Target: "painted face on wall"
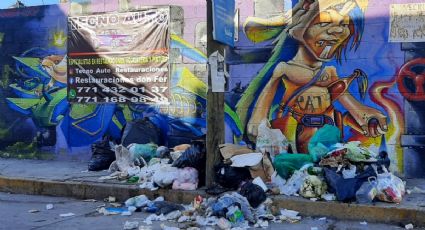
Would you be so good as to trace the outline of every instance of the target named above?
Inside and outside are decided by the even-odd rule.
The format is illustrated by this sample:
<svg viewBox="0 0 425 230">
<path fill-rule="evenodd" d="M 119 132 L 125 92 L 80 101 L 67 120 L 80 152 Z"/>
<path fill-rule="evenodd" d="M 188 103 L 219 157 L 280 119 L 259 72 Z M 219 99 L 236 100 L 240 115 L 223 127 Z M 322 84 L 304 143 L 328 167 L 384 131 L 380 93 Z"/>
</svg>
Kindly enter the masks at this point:
<svg viewBox="0 0 425 230">
<path fill-rule="evenodd" d="M 346 41 L 350 37 L 351 33 L 350 28 L 350 19 L 348 15 L 342 15 L 338 12 L 332 9 L 328 9 L 328 10 L 320 12 L 310 24 L 307 28 L 303 36 L 303 42 L 307 48 L 315 58 L 321 61 L 328 61 L 333 58 L 335 54 L 338 50 Z"/>
</svg>

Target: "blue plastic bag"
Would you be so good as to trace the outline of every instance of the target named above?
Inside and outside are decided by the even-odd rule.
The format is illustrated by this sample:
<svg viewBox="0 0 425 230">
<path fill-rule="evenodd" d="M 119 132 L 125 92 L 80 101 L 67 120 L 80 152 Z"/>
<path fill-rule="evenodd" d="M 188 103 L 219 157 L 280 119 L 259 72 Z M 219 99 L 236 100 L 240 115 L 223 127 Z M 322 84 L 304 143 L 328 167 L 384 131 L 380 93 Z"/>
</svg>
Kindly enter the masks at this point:
<svg viewBox="0 0 425 230">
<path fill-rule="evenodd" d="M 314 162 L 318 162 L 323 156 L 331 150 L 330 147 L 335 144 L 341 142 L 341 131 L 335 126 L 330 125 L 326 124 L 321 128 L 317 130 L 310 140 L 308 147 L 309 154 L 310 154 Z"/>
</svg>

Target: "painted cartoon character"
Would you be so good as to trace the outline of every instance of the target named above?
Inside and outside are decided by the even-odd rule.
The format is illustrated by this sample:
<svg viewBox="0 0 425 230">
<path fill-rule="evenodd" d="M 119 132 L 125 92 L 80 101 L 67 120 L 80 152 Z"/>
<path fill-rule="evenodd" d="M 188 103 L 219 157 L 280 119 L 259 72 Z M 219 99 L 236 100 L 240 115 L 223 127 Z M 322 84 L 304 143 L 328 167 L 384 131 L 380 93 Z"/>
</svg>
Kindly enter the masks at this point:
<svg viewBox="0 0 425 230">
<path fill-rule="evenodd" d="M 351 76 L 339 79 L 335 66 L 324 65 L 335 58 L 339 62 L 343 53 L 351 41 L 351 48 L 356 48 L 362 36 L 363 18 L 363 13 L 367 6 L 367 0 L 300 0 L 291 11 L 284 15 L 269 21 L 249 18 L 244 26 L 247 37 L 254 41 L 263 41 L 277 36 L 277 42 L 272 56 L 250 85 L 236 107 L 242 123 L 247 122 L 246 132 L 252 141 L 257 135 L 258 124 L 265 118 L 272 120 L 272 127 L 281 129 L 288 139 L 295 141 L 297 152 L 308 153 L 307 146 L 310 139 L 316 130 L 327 124 L 338 126 L 342 131 L 344 125 L 348 125 L 368 137 L 376 137 L 383 134 L 388 130 L 386 116 L 376 109 L 364 105 L 354 98 L 348 91 L 350 84 L 357 78 L 360 94 L 363 98 L 367 89 L 367 76 L 362 70 L 356 69 Z M 347 111 L 345 115 L 335 110 L 334 104 L 337 100 Z M 291 47 L 297 47 L 292 57 L 283 57 Z"/>
</svg>

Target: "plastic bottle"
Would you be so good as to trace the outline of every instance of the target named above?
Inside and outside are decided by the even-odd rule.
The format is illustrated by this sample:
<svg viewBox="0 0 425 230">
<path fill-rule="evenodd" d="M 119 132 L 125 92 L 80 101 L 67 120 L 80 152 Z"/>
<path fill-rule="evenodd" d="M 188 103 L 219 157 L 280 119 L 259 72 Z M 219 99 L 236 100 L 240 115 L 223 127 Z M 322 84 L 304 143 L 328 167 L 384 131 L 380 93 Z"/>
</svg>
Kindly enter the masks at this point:
<svg viewBox="0 0 425 230">
<path fill-rule="evenodd" d="M 232 205 L 232 206 L 228 208 L 228 212 L 226 213 L 226 217 L 228 218 L 231 223 L 236 224 L 244 222 L 244 217 L 242 211 L 236 206 Z"/>
<path fill-rule="evenodd" d="M 378 193 L 377 186 L 376 177 L 370 177 L 368 181 L 369 182 L 364 182 L 356 193 L 356 199 L 358 203 L 363 204 L 371 203 L 377 194 Z"/>
</svg>

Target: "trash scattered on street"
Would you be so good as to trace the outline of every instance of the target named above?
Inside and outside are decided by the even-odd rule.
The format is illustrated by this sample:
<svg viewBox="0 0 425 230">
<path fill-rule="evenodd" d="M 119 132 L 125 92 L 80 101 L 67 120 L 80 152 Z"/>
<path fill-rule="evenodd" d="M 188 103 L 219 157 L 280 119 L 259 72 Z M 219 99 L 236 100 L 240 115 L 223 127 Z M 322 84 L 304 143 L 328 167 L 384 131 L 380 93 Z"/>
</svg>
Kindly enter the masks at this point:
<svg viewBox="0 0 425 230">
<path fill-rule="evenodd" d="M 214 197 L 194 196 L 191 204 L 183 205 L 170 202 L 159 196 L 153 200 L 144 195 L 130 197 L 123 203 L 116 203 L 116 198 L 111 196 L 105 199 L 105 205 L 98 208 L 98 212 L 104 215 L 122 215 L 129 216 L 139 211 L 152 213 L 142 221 L 146 226 L 139 226 L 144 229 L 156 222 L 169 220 L 179 223 L 179 227 L 186 229 L 209 228 L 216 225 L 219 229 L 245 229 L 249 227 L 268 228 L 270 223 L 279 223 L 285 221 L 291 223 L 299 222 L 302 218 L 297 211 L 277 208 L 268 196 L 280 194 L 305 198 L 313 202 L 330 201 L 369 203 L 379 200 L 387 202 L 400 203 L 406 191 L 405 182 L 387 170 L 391 162 L 386 151 L 381 151 L 377 154 L 364 147 L 360 141 L 343 142 L 340 130 L 336 126 L 325 125 L 317 131 L 308 143 L 308 151 L 303 153 L 295 153 L 294 143 L 290 143 L 280 130 L 271 128 L 267 121 L 263 120 L 259 126 L 255 149 L 250 145 L 242 145 L 226 143 L 218 146 L 223 160 L 214 166 L 214 186 L 207 188 L 206 192 Z M 147 118 L 138 122 L 134 122 L 125 128 L 121 144 L 113 146 L 101 142 L 93 148 L 94 151 L 108 153 L 114 152 L 115 160 L 108 166 L 110 175 L 101 177 L 102 180 L 119 180 L 127 184 L 137 184 L 140 188 L 154 191 L 159 189 L 194 190 L 204 185 L 206 152 L 205 147 L 205 140 L 194 140 L 190 143 L 167 147 L 159 145 L 159 134 L 146 131 L 151 129 L 152 124 Z M 128 229 L 137 228 L 139 222 L 126 222 Z M 169 230 L 180 229 L 162 224 L 160 228 Z M 416 187 L 408 192 L 425 193 L 422 189 Z M 327 221 L 326 217 L 321 217 L 319 221 Z M 359 223 L 367 226 L 367 221 Z M 312 230 L 319 229 L 313 225 Z"/>
<path fill-rule="evenodd" d="M 105 198 L 105 202 L 107 202 L 111 203 L 116 202 L 116 198 L 112 196 L 107 197 L 109 198 Z"/>
<path fill-rule="evenodd" d="M 46 210 L 50 210 L 53 209 L 54 205 L 53 207 L 53 204 L 47 204 L 46 206 Z"/>
<path fill-rule="evenodd" d="M 41 211 L 34 209 L 28 210 L 29 213 L 36 213 Z"/>
<path fill-rule="evenodd" d="M 365 221 L 359 223 L 362 225 L 366 225 L 369 224 Z"/>
<path fill-rule="evenodd" d="M 161 224 L 160 226 L 162 230 L 180 230 L 180 228 L 176 227 L 171 227 L 164 225 L 166 224 Z"/>
<path fill-rule="evenodd" d="M 68 217 L 75 216 L 75 214 L 70 212 L 71 213 L 66 213 L 58 215 L 61 217 Z"/>
<path fill-rule="evenodd" d="M 139 222 L 135 221 L 126 221 L 124 224 L 124 230 L 128 230 L 135 229 L 139 227 Z"/>
<path fill-rule="evenodd" d="M 425 194 L 425 190 L 417 187 L 415 186 L 411 191 L 411 193 Z"/>
<path fill-rule="evenodd" d="M 414 228 L 413 224 L 407 224 L 406 226 L 405 224 L 405 229 L 414 229 Z"/>
</svg>

